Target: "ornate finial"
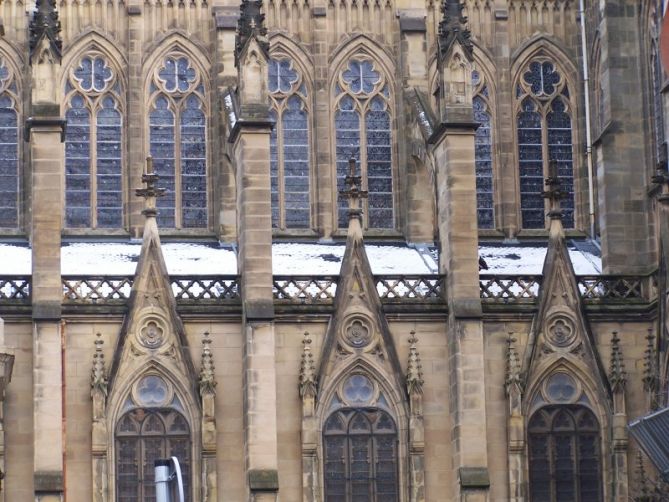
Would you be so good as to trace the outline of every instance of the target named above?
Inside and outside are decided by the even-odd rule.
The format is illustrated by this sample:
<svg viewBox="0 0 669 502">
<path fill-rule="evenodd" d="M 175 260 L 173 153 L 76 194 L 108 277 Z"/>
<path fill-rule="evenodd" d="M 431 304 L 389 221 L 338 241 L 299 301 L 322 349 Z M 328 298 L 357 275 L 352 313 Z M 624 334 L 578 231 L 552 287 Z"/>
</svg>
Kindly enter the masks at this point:
<svg viewBox="0 0 669 502">
<path fill-rule="evenodd" d="M 29 51 L 30 63 L 32 64 L 36 52 L 43 40 L 48 41 L 49 47 L 56 62 L 60 62 L 61 58 L 62 44 L 60 37 L 61 25 L 58 17 L 58 13 L 55 0 L 36 0 L 34 12 L 29 24 L 29 32 L 30 36 L 29 47 Z"/>
<path fill-rule="evenodd" d="M 299 377 L 299 387 L 300 397 L 304 398 L 307 397 L 315 398 L 317 390 L 317 383 L 316 370 L 313 355 L 310 348 L 311 341 L 309 333 L 305 331 L 303 342 L 303 352 L 301 358 Z"/>
<path fill-rule="evenodd" d="M 246 44 L 251 38 L 255 37 L 262 50 L 269 52 L 269 43 L 267 37 L 267 29 L 265 25 L 265 15 L 261 12 L 263 3 L 262 0 L 242 0 L 240 7 L 240 14 L 236 38 L 235 53 L 235 66 L 239 67 L 239 57 Z"/>
<path fill-rule="evenodd" d="M 522 393 L 523 384 L 522 380 L 520 359 L 515 346 L 516 339 L 513 337 L 513 333 L 509 331 L 507 339 L 507 354 L 505 382 L 505 389 L 507 396 L 515 389 Z"/>
<path fill-rule="evenodd" d="M 461 45 L 466 56 L 472 61 L 473 59 L 473 45 L 471 39 L 471 32 L 466 28 L 467 18 L 461 14 L 464 7 L 463 3 L 458 0 L 442 0 L 441 9 L 442 15 L 442 19 L 439 24 L 438 43 L 440 59 L 445 58 L 448 54 L 452 45 L 456 40 Z"/>
<path fill-rule="evenodd" d="M 91 393 L 99 392 L 106 397 L 108 390 L 108 384 L 106 376 L 106 372 L 104 356 L 102 349 L 103 341 L 102 336 L 99 332 L 95 341 L 95 352 L 93 358 L 93 364 L 91 376 Z"/>
<path fill-rule="evenodd" d="M 667 144 L 665 141 L 662 145 L 660 157 L 656 166 L 656 174 L 651 179 L 652 183 L 659 185 L 660 190 L 657 196 L 657 200 L 664 205 L 669 205 L 669 175 L 667 153 Z"/>
<path fill-rule="evenodd" d="M 417 349 L 417 344 L 418 340 L 414 330 L 410 331 L 409 346 L 409 357 L 408 361 L 406 382 L 408 395 L 423 394 L 423 382 L 424 384 L 420 355 Z"/>
<path fill-rule="evenodd" d="M 147 217 L 155 217 L 158 212 L 156 208 L 156 198 L 164 196 L 166 189 L 156 187 L 155 185 L 159 178 L 159 176 L 153 172 L 153 161 L 150 155 L 146 160 L 145 170 L 142 176 L 142 181 L 146 186 L 145 188 L 137 189 L 135 191 L 136 195 L 145 199 L 145 208 L 141 213 Z"/>
<path fill-rule="evenodd" d="M 637 500 L 650 501 L 654 500 L 653 495 L 655 490 L 651 486 L 650 480 L 648 475 L 646 471 L 644 462 L 643 455 L 641 451 L 637 451 L 637 467 L 636 471 L 638 484 L 640 492 L 639 494 L 640 496 Z"/>
<path fill-rule="evenodd" d="M 349 204 L 348 215 L 350 220 L 355 218 L 361 220 L 362 216 L 362 210 L 359 203 L 360 199 L 368 198 L 368 192 L 359 188 L 361 184 L 361 176 L 356 175 L 356 160 L 352 157 L 349 161 L 349 173 L 345 179 L 346 189 L 339 192 L 342 196 L 349 199 Z"/>
<path fill-rule="evenodd" d="M 558 173 L 558 162 L 552 159 L 549 163 L 549 171 L 548 176 L 545 180 L 546 190 L 542 192 L 542 197 L 549 199 L 549 210 L 548 215 L 551 220 L 562 220 L 563 212 L 560 206 L 560 200 L 564 198 L 566 194 L 560 189 L 560 181 Z"/>
<path fill-rule="evenodd" d="M 655 345 L 655 337 L 653 334 L 652 329 L 649 329 L 646 337 L 647 345 L 644 356 L 644 371 L 643 382 L 645 391 L 649 393 L 651 397 L 651 408 L 655 408 L 655 396 L 658 386 L 658 370 Z"/>
<path fill-rule="evenodd" d="M 215 368 L 213 360 L 213 356 L 210 347 L 211 341 L 209 337 L 209 333 L 205 332 L 203 335 L 202 345 L 203 345 L 201 360 L 201 368 L 199 378 L 199 383 L 200 395 L 203 396 L 207 394 L 215 395 L 215 388 L 217 383 L 215 379 Z"/>
<path fill-rule="evenodd" d="M 609 377 L 612 390 L 614 393 L 623 392 L 626 384 L 626 379 L 627 377 L 624 364 L 622 352 L 620 345 L 620 340 L 616 331 L 614 331 L 611 342 L 611 357 Z"/>
</svg>

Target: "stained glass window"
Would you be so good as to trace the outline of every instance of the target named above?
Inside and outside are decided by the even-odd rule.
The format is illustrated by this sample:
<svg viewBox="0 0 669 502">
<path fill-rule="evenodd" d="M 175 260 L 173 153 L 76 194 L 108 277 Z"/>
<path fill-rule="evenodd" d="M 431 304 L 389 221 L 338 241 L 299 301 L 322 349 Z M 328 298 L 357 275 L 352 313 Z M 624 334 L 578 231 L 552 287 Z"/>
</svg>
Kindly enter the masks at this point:
<svg viewBox="0 0 669 502">
<path fill-rule="evenodd" d="M 380 502 L 391 502 L 399 500 L 397 453 L 398 438 L 396 424 L 387 412 L 376 408 L 345 408 L 337 411 L 330 416 L 325 424 L 323 435 L 324 448 L 325 502 L 352 502 L 357 501 Z"/>
<path fill-rule="evenodd" d="M 191 451 L 190 428 L 185 418 L 179 413 L 173 410 L 158 408 L 140 408 L 126 413 L 118 422 L 115 433 L 116 461 L 116 492 L 118 502 L 136 502 L 155 501 L 154 460 L 174 456 L 178 458 L 183 476 L 185 500 L 190 500 L 190 477 Z"/>
<path fill-rule="evenodd" d="M 532 502 L 598 502 L 602 500 L 601 475 L 600 434 L 598 421 L 589 409 L 578 405 L 560 405 L 545 407 L 537 411 L 530 420 L 528 430 L 528 440 L 530 479 L 530 495 Z"/>
<path fill-rule="evenodd" d="M 492 152 L 492 138 L 491 117 L 485 97 L 488 88 L 483 87 L 480 92 L 481 93 L 473 98 L 474 120 L 480 124 L 475 136 L 475 160 L 477 204 L 477 216 L 479 228 L 486 229 L 494 228 L 494 214 Z"/>
<path fill-rule="evenodd" d="M 207 112 L 203 86 L 200 75 L 187 57 L 179 53 L 165 58 L 155 72 L 148 120 L 149 130 L 149 150 L 153 160 L 154 171 L 159 175 L 158 186 L 166 189 L 165 196 L 158 199 L 158 223 L 163 228 L 204 228 L 208 227 L 207 162 Z"/>
<path fill-rule="evenodd" d="M 363 59 L 352 59 L 341 73 L 335 93 L 338 100 L 335 115 L 335 145 L 337 188 L 338 192 L 345 189 L 345 178 L 348 173 L 348 161 L 352 158 L 356 160 L 364 189 L 369 192 L 369 198 L 363 204 L 363 221 L 366 228 L 383 229 L 391 229 L 395 227 L 391 103 L 387 84 L 383 75 L 371 60 Z M 338 201 L 338 224 L 340 228 L 346 228 L 348 201 L 340 195 Z"/>
<path fill-rule="evenodd" d="M 65 114 L 68 124 L 65 137 L 65 227 L 70 228 L 121 228 L 123 224 L 123 189 L 122 185 L 123 157 L 122 135 L 123 121 L 120 86 L 115 73 L 104 57 L 93 53 L 82 58 L 72 70 L 66 86 L 67 102 Z"/>
<path fill-rule="evenodd" d="M 17 90 L 13 80 L 13 76 L 4 62 L 0 57 L 0 227 L 13 228 L 18 227 L 19 197 L 20 180 L 19 175 L 19 149 L 17 97 Z"/>
<path fill-rule="evenodd" d="M 529 65 L 518 86 L 518 96 L 521 100 L 516 118 L 521 212 L 522 227 L 528 229 L 543 229 L 546 225 L 546 207 L 542 195 L 550 161 L 557 161 L 561 189 L 565 195 L 561 202 L 563 213 L 563 223 L 566 228 L 573 228 L 575 220 L 572 124 L 572 117 L 570 113 L 568 87 L 553 63 L 548 61 L 533 61 Z"/>
<path fill-rule="evenodd" d="M 292 60 L 288 58 L 276 58 L 269 61 L 269 89 L 271 93 L 272 108 L 271 115 L 276 124 L 270 136 L 272 223 L 274 229 L 305 229 L 310 227 L 310 172 L 309 121 L 307 92 L 300 73 L 294 67 Z"/>
<path fill-rule="evenodd" d="M 667 152 L 662 152 L 663 145 L 665 141 L 664 118 L 662 92 L 663 78 L 663 71 L 658 54 L 657 46 L 653 44 L 651 50 L 651 69 L 653 101 L 653 118 L 657 156 L 658 160 Z"/>
</svg>

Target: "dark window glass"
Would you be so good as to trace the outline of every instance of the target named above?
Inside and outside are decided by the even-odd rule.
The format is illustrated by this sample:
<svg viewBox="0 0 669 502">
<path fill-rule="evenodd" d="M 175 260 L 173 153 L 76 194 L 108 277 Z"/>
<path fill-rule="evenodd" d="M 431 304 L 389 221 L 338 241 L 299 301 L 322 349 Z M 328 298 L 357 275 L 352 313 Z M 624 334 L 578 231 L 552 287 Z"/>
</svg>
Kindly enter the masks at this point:
<svg viewBox="0 0 669 502">
<path fill-rule="evenodd" d="M 122 148 L 121 140 L 122 134 L 122 121 L 120 112 L 116 109 L 114 98 L 108 97 L 102 100 L 102 107 L 97 114 L 97 136 L 96 140 L 97 152 L 97 207 L 98 227 L 120 227 L 122 223 Z"/>
<path fill-rule="evenodd" d="M 558 162 L 558 176 L 560 180 L 560 187 L 565 196 L 561 201 L 561 206 L 563 210 L 563 223 L 566 228 L 574 228 L 574 187 L 572 141 L 571 118 L 565 110 L 565 105 L 559 97 L 552 102 L 551 110 L 547 115 L 548 155 L 548 159 Z"/>
<path fill-rule="evenodd" d="M 489 229 L 494 227 L 493 192 L 492 149 L 492 140 L 491 117 L 488 111 L 486 102 L 480 96 L 476 96 L 473 100 L 474 116 L 475 120 L 479 123 L 479 127 L 476 132 L 475 141 L 475 157 L 476 179 L 477 201 L 477 215 L 479 228 Z"/>
<path fill-rule="evenodd" d="M 368 228 L 394 228 L 393 207 L 393 185 L 392 180 L 390 116 L 386 108 L 385 102 L 381 97 L 377 96 L 370 102 L 365 121 L 366 131 L 367 172 L 368 208 Z"/>
<path fill-rule="evenodd" d="M 397 430 L 393 419 L 383 410 L 372 408 L 362 409 L 343 409 L 332 414 L 326 421 L 323 434 L 324 448 L 325 502 L 394 502 L 399 500 L 397 453 Z"/>
<path fill-rule="evenodd" d="M 662 87 L 664 74 L 657 51 L 657 46 L 653 43 L 651 55 L 651 67 L 653 91 L 653 105 L 654 127 L 657 156 L 658 159 L 662 158 L 663 154 L 667 152 L 661 152 L 665 141 L 664 118 L 662 95 Z"/>
<path fill-rule="evenodd" d="M 90 143 L 91 139 L 90 112 L 82 95 L 76 94 L 70 99 L 70 105 L 66 113 L 67 124 L 65 140 L 65 174 L 66 226 L 73 228 L 83 228 L 91 226 L 91 193 L 90 164 L 91 160 Z"/>
<path fill-rule="evenodd" d="M 518 114 L 517 125 L 519 156 L 519 169 L 522 228 L 540 229 L 545 227 L 545 218 L 544 201 L 541 195 L 544 183 L 542 140 L 542 117 L 537 111 L 536 105 L 532 100 L 526 99 L 522 106 L 522 111 Z"/>
<path fill-rule="evenodd" d="M 590 410 L 582 406 L 575 405 L 545 406 L 531 417 L 528 429 L 528 442 L 530 477 L 530 496 L 532 502 L 598 502 L 602 501 L 601 484 L 601 460 L 598 422 Z"/>
<path fill-rule="evenodd" d="M 187 58 L 184 57 L 176 58 L 169 57 L 165 59 L 163 67 L 159 70 L 159 78 L 163 81 L 166 92 L 186 92 L 189 88 L 191 83 L 195 81 L 196 74 L 195 70 L 191 67 Z"/>
<path fill-rule="evenodd" d="M 167 409 L 136 409 L 125 414 L 118 423 L 115 431 L 116 461 L 116 489 L 118 502 L 142 502 L 155 501 L 154 460 L 174 456 L 178 458 L 183 476 L 185 500 L 190 500 L 190 480 L 191 450 L 190 429 L 184 417 L 176 411 Z"/>
<path fill-rule="evenodd" d="M 205 146 L 206 142 L 205 116 L 201 109 L 200 101 L 196 96 L 192 95 L 187 98 L 180 117 L 181 129 L 181 178 L 182 208 L 182 227 L 187 228 L 201 228 L 207 226 L 207 213 L 206 150 Z"/>
<path fill-rule="evenodd" d="M 358 164 L 360 161 L 360 144 L 361 140 L 360 129 L 360 118 L 359 114 L 355 108 L 355 101 L 349 96 L 344 96 L 339 102 L 339 106 L 335 116 L 336 142 L 336 160 L 337 194 L 346 189 L 345 182 L 345 178 L 349 171 L 348 163 L 351 158 L 355 159 Z M 338 197 L 338 220 L 340 228 L 346 228 L 348 223 L 347 216 L 348 201 L 340 195 Z"/>
<path fill-rule="evenodd" d="M 380 81 L 380 74 L 374 70 L 372 62 L 366 60 L 360 61 L 354 60 L 349 63 L 348 69 L 343 72 L 343 79 L 349 86 L 350 90 L 354 93 L 363 93 L 368 94 L 373 91 L 374 87 Z"/>
<path fill-rule="evenodd" d="M 550 96 L 555 92 L 556 86 L 560 80 L 560 76 L 551 62 L 535 62 L 530 63 L 528 71 L 523 76 L 525 83 L 529 85 L 532 93 L 536 96 Z"/>
<path fill-rule="evenodd" d="M 4 92 L 0 97 L 0 227 L 16 227 L 18 223 L 19 170 L 18 149 L 18 118 L 14 99 Z M 9 72 L 4 66 L 0 66 L 0 80 L 5 80 L 9 78 Z"/>
<path fill-rule="evenodd" d="M 288 59 L 277 60 L 272 58 L 269 63 L 268 73 L 269 83 L 269 91 L 272 93 L 278 92 L 287 93 L 292 89 L 294 83 L 298 82 L 298 74 L 292 67 L 292 62 Z"/>
<path fill-rule="evenodd" d="M 175 144 L 175 125 L 174 114 L 169 108 L 168 98 L 159 95 L 149 116 L 150 140 L 150 154 L 153 159 L 154 172 L 159 176 L 158 186 L 166 189 L 166 195 L 157 199 L 157 206 L 159 210 L 157 220 L 160 226 L 171 228 L 175 227 L 175 165 L 176 161 Z"/>
<path fill-rule="evenodd" d="M 100 92 L 106 89 L 108 83 L 112 80 L 113 74 L 111 69 L 102 57 L 84 57 L 79 66 L 74 70 L 74 75 L 83 91 L 95 91 Z"/>
</svg>

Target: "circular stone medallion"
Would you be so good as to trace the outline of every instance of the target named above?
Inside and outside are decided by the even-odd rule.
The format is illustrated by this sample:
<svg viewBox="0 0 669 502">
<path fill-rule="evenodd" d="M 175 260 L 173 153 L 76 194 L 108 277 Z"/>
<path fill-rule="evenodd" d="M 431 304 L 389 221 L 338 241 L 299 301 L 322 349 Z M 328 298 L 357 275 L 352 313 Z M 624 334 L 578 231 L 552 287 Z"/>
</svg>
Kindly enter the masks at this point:
<svg viewBox="0 0 669 502">
<path fill-rule="evenodd" d="M 576 332 L 572 320 L 565 316 L 557 316 L 549 321 L 547 329 L 547 335 L 550 342 L 557 347 L 567 347 L 575 340 Z"/>
<path fill-rule="evenodd" d="M 141 343 L 148 348 L 154 349 L 162 345 L 163 341 L 163 329 L 154 321 L 150 321 L 141 328 L 139 336 Z"/>
<path fill-rule="evenodd" d="M 354 319 L 347 327 L 345 333 L 346 341 L 352 346 L 356 348 L 362 348 L 368 345 L 371 340 L 371 333 L 369 328 L 366 323 L 359 319 Z"/>
</svg>

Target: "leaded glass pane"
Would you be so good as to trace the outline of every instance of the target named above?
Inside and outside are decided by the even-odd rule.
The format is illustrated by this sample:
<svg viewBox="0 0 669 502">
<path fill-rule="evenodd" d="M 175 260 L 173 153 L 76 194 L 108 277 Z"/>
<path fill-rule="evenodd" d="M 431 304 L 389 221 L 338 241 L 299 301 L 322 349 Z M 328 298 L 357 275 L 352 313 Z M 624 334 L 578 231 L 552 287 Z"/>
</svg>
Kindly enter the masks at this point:
<svg viewBox="0 0 669 502">
<path fill-rule="evenodd" d="M 530 494 L 532 502 L 561 502 L 565 501 L 582 502 L 601 502 L 601 459 L 599 441 L 599 427 L 596 419 L 589 409 L 576 405 L 559 405 L 546 407 L 536 412 L 530 422 L 528 431 L 529 435 Z M 534 420 L 539 415 L 542 420 Z"/>
<path fill-rule="evenodd" d="M 324 431 L 324 448 L 325 502 L 354 502 L 358 501 L 379 502 L 392 502 L 398 500 L 397 459 L 397 432 L 394 421 L 385 411 L 369 408 L 351 408 L 337 411 L 327 419 Z"/>
<path fill-rule="evenodd" d="M 292 62 L 288 59 L 283 59 L 279 60 L 271 59 L 269 63 L 268 71 L 269 89 L 270 92 L 281 92 L 286 93 L 290 91 L 293 85 L 298 79 L 298 75 L 296 71 L 292 69 Z"/>
<path fill-rule="evenodd" d="M 541 116 L 536 110 L 536 105 L 529 99 L 523 103 L 522 109 L 517 118 L 517 125 L 519 156 L 519 171 L 522 227 L 530 229 L 543 229 L 545 225 L 544 201 L 541 195 L 544 183 L 542 143 L 542 121 Z"/>
<path fill-rule="evenodd" d="M 144 408 L 131 411 L 122 417 L 116 429 L 116 487 L 118 500 L 125 502 L 143 502 L 155 500 L 154 463 L 156 459 L 175 456 L 179 459 L 184 483 L 185 500 L 189 501 L 191 452 L 190 430 L 183 416 L 174 410 L 155 408 Z"/>
<path fill-rule="evenodd" d="M 549 96 L 555 92 L 556 86 L 560 80 L 560 76 L 551 62 L 541 62 L 535 61 L 530 63 L 528 71 L 523 76 L 525 83 L 529 85 L 532 93 L 536 96 Z"/>
<path fill-rule="evenodd" d="M 100 92 L 104 90 L 113 78 L 113 74 L 111 69 L 107 64 L 103 58 L 99 57 L 84 57 L 81 61 L 80 65 L 74 70 L 74 77 L 84 91 L 95 91 Z"/>
<path fill-rule="evenodd" d="M 165 90 L 170 93 L 175 92 L 187 92 L 191 84 L 195 81 L 196 73 L 194 69 L 190 66 L 189 60 L 185 57 L 175 58 L 169 57 L 165 59 L 164 64 L 158 74 L 164 85 Z"/>
<path fill-rule="evenodd" d="M 106 97 L 102 102 L 102 107 L 97 114 L 97 132 L 96 136 L 97 158 L 97 213 L 98 227 L 120 227 L 122 223 L 122 145 L 121 141 L 122 135 L 122 120 L 120 112 L 116 108 L 114 98 Z"/>
<path fill-rule="evenodd" d="M 70 103 L 65 115 L 68 124 L 65 137 L 65 223 L 67 227 L 76 228 L 91 227 L 91 203 L 90 199 L 91 193 L 90 164 L 91 160 L 90 145 L 91 136 L 90 125 L 90 113 L 83 96 L 76 94 L 71 98 Z"/>
<path fill-rule="evenodd" d="M 359 114 L 355 109 L 355 101 L 349 96 L 344 96 L 339 102 L 339 107 L 335 115 L 336 143 L 336 159 L 337 193 L 345 189 L 345 178 L 348 173 L 348 165 L 349 159 L 354 158 L 359 164 L 360 160 L 360 118 Z M 348 201 L 340 195 L 338 197 L 338 221 L 339 227 L 346 228 L 348 222 L 347 215 Z"/>
<path fill-rule="evenodd" d="M 175 227 L 175 124 L 173 111 L 169 109 L 168 101 L 164 96 L 160 96 L 156 99 L 154 107 L 149 116 L 150 154 L 153 159 L 154 172 L 159 176 L 159 186 L 166 189 L 166 195 L 157 199 L 157 206 L 159 210 L 157 220 L 160 226 L 171 228 Z"/>
<path fill-rule="evenodd" d="M 574 228 L 574 185 L 571 118 L 565 110 L 565 105 L 561 99 L 557 99 L 552 102 L 551 110 L 547 115 L 548 159 L 558 162 L 558 176 L 560 180 L 560 188 L 565 195 L 561 202 L 561 206 L 563 210 L 563 223 L 566 228 Z"/>
<path fill-rule="evenodd" d="M 6 93 L 0 95 L 0 227 L 17 227 L 18 221 L 19 172 L 18 149 L 18 117 L 14 100 Z M 3 65 L 0 69 L 0 80 L 4 80 L 2 70 L 5 70 L 5 79 L 8 78 L 9 73 Z"/>
<path fill-rule="evenodd" d="M 180 117 L 181 155 L 181 167 L 182 227 L 187 228 L 207 228 L 207 200 L 206 159 L 206 122 L 204 113 L 202 112 L 200 100 L 196 96 L 192 95 L 187 98 Z"/>
<path fill-rule="evenodd" d="M 359 61 L 357 60 L 351 60 L 348 67 L 342 74 L 344 81 L 348 84 L 351 91 L 357 94 L 361 92 L 367 94 L 373 91 L 375 86 L 380 81 L 380 76 L 379 72 L 375 71 L 372 62 L 368 60 Z"/>
<path fill-rule="evenodd" d="M 292 96 L 288 99 L 287 106 L 282 115 L 282 128 L 284 148 L 283 153 L 285 224 L 286 228 L 309 228 L 310 205 L 309 200 L 309 153 L 308 120 L 302 100 L 296 96 Z"/>
<path fill-rule="evenodd" d="M 485 102 L 480 96 L 476 96 L 473 100 L 474 118 L 479 123 L 479 127 L 476 132 L 475 141 L 475 157 L 478 227 L 488 229 L 494 228 L 493 197 L 492 147 L 491 117 L 487 110 L 487 106 Z"/>
<path fill-rule="evenodd" d="M 368 227 L 373 228 L 394 228 L 393 207 L 392 156 L 390 121 L 390 116 L 386 108 L 385 101 L 378 96 L 372 99 L 366 117 L 367 169 L 368 210 Z"/>
</svg>

